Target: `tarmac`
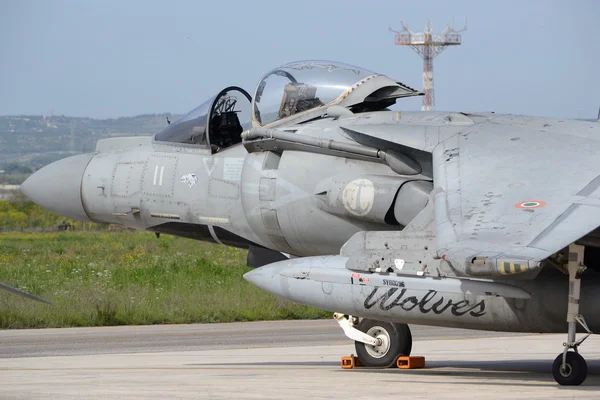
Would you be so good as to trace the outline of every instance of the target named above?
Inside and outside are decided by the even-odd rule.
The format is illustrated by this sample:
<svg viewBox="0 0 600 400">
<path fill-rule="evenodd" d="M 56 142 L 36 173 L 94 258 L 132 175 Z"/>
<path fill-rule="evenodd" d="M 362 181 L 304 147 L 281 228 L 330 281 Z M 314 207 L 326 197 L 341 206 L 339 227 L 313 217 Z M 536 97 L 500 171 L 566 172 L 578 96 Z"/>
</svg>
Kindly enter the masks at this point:
<svg viewBox="0 0 600 400">
<path fill-rule="evenodd" d="M 589 372 L 587 379 L 581 387 L 561 387 L 553 381 L 550 365 L 562 348 L 566 335 L 523 335 L 418 326 L 411 326 L 414 341 L 412 354 L 426 356 L 426 368 L 416 370 L 380 369 L 340 369 L 340 357 L 356 352 L 333 320 L 216 324 L 174 325 L 131 327 L 115 327 L 0 331 L 0 399 L 167 399 L 312 399 L 349 398 L 353 399 L 439 398 L 460 399 L 477 397 L 494 398 L 600 398 L 600 340 L 591 336 L 579 349 L 588 362 Z"/>
</svg>

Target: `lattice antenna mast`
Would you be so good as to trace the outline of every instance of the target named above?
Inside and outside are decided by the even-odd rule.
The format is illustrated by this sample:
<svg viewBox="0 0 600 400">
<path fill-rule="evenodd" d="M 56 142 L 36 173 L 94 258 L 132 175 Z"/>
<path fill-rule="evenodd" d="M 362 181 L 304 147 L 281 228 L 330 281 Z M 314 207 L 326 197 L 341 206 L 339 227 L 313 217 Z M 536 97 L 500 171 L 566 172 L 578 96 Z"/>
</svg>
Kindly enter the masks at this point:
<svg viewBox="0 0 600 400">
<path fill-rule="evenodd" d="M 413 32 L 402 22 L 402 31 L 397 31 L 390 28 L 391 31 L 395 33 L 395 44 L 409 46 L 418 54 L 423 58 L 423 65 L 422 88 L 425 95 L 422 101 L 422 111 L 434 111 L 435 105 L 433 70 L 433 59 L 439 54 L 448 46 L 461 44 L 461 33 L 467 30 L 466 20 L 464 27 L 459 30 L 454 29 L 453 22 L 448 24 L 445 29 L 441 34 L 432 34 L 431 23 L 429 20 L 423 33 L 417 33 Z"/>
</svg>

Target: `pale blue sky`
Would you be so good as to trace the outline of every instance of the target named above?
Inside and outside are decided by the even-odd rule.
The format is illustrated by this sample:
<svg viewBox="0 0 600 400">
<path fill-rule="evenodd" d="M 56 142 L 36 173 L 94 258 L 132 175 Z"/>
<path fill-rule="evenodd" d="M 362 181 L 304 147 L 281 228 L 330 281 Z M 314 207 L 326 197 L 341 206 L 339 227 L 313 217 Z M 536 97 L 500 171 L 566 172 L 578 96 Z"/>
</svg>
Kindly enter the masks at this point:
<svg viewBox="0 0 600 400">
<path fill-rule="evenodd" d="M 402 19 L 414 30 L 421 30 L 429 17 L 436 32 L 442 31 L 449 18 L 454 16 L 458 27 L 468 18 L 468 30 L 463 36 L 463 46 L 446 50 L 435 61 L 436 109 L 441 110 L 466 111 L 490 111 L 570 118 L 595 118 L 600 102 L 600 5 L 599 1 L 382 1 L 325 0 L 315 1 L 219 1 L 80 0 L 60 1 L 0 0 L 0 115 L 19 114 L 42 114 L 52 109 L 58 114 L 104 118 L 163 112 L 185 113 L 227 85 L 239 85 L 251 92 L 263 72 L 283 63 L 300 59 L 329 59 L 353 64 L 388 75 L 413 87 L 421 87 L 421 60 L 410 48 L 395 46 L 388 26 L 399 28 Z M 420 109 L 420 99 L 400 100 L 400 108 L 410 110 Z"/>
</svg>

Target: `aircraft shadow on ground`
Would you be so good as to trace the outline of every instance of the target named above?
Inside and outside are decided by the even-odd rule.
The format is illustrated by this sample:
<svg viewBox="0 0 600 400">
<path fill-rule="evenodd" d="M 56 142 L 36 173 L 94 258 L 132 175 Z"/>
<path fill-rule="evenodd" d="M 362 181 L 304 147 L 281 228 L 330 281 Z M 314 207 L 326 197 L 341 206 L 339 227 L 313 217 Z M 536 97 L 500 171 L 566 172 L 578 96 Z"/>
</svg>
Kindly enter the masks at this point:
<svg viewBox="0 0 600 400">
<path fill-rule="evenodd" d="M 425 369 L 404 370 L 392 369 L 379 370 L 375 369 L 363 369 L 368 373 L 403 373 L 434 377 L 439 376 L 463 378 L 461 380 L 452 382 L 445 381 L 444 384 L 465 384 L 463 379 L 476 380 L 478 385 L 538 386 L 546 386 L 550 384 L 556 384 L 552 375 L 552 360 L 504 360 L 482 361 L 448 361 L 435 361 L 427 362 Z M 597 390 L 600 385 L 600 360 L 588 360 L 588 376 L 583 385 L 578 387 L 568 386 L 556 386 L 560 389 L 581 390 Z M 419 381 L 423 383 L 435 383 L 437 381 L 425 382 Z"/>
<path fill-rule="evenodd" d="M 292 367 L 296 366 L 305 367 L 339 367 L 341 363 L 326 361 L 328 362 L 310 361 L 299 361 L 295 362 L 259 362 L 237 363 L 211 363 L 201 364 L 197 363 L 193 364 L 185 364 L 188 366 L 213 366 L 218 367 L 245 366 L 249 367 L 253 366 L 258 367 L 272 367 L 276 366 L 287 367 Z"/>
<path fill-rule="evenodd" d="M 186 364 L 190 366 L 207 366 L 220 367 L 243 366 L 250 368 L 255 367 L 315 367 L 338 368 L 340 373 L 398 374 L 410 374 L 422 376 L 439 377 L 455 377 L 463 379 L 453 382 L 444 381 L 445 384 L 464 384 L 464 379 L 470 379 L 477 380 L 478 385 L 541 386 L 547 386 L 551 384 L 556 384 L 551 374 L 552 360 L 524 360 L 458 361 L 446 360 L 427 362 L 425 369 L 403 370 L 392 368 L 388 369 L 370 368 L 358 368 L 352 371 L 342 370 L 338 362 L 325 361 L 321 362 L 315 361 L 293 362 L 269 362 Z M 597 390 L 600 385 L 600 360 L 587 360 L 588 366 L 588 377 L 582 386 L 576 387 L 556 386 L 560 389 L 579 390 Z M 439 383 L 439 381 L 424 382 L 419 380 L 424 383 Z"/>
</svg>

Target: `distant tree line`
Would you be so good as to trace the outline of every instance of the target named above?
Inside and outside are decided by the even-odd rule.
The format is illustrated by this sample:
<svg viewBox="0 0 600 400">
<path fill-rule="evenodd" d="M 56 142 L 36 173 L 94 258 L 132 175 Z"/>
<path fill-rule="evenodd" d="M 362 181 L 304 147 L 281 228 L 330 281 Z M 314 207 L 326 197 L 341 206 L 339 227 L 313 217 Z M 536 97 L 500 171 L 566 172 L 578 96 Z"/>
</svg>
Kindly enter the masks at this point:
<svg viewBox="0 0 600 400">
<path fill-rule="evenodd" d="M 15 185 L 19 185 L 23 183 L 30 175 L 30 173 L 24 174 L 12 174 L 0 173 L 0 185 L 6 185 L 4 184 Z"/>
<path fill-rule="evenodd" d="M 0 167 L 0 169 L 4 170 L 5 175 L 6 174 L 31 174 L 32 171 L 31 167 L 29 167 L 25 165 L 17 163 L 10 163 Z"/>
</svg>

